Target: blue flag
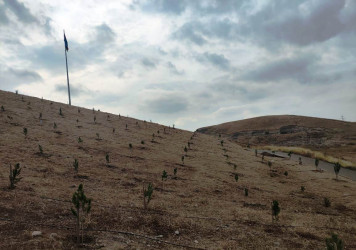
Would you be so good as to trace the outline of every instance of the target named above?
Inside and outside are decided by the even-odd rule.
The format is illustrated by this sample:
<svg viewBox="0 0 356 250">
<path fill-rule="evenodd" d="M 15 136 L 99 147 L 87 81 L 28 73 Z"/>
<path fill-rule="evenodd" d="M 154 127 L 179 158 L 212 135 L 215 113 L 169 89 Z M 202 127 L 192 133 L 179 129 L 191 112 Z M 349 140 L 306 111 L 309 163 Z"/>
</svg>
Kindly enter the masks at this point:
<svg viewBox="0 0 356 250">
<path fill-rule="evenodd" d="M 65 50 L 68 51 L 69 50 L 68 43 L 64 32 L 64 36 Z"/>
</svg>

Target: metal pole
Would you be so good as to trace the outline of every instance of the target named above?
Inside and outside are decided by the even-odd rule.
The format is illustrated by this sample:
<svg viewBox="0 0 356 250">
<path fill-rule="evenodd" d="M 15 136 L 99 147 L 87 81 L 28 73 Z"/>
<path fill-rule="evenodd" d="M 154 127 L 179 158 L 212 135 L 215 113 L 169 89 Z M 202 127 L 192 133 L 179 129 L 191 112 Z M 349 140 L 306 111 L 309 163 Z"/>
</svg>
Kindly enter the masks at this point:
<svg viewBox="0 0 356 250">
<path fill-rule="evenodd" d="M 69 102 L 70 107 L 71 105 L 71 99 L 70 90 L 69 79 L 68 70 L 67 55 L 67 51 L 65 47 L 65 54 L 66 64 L 67 78 L 68 92 Z"/>
</svg>

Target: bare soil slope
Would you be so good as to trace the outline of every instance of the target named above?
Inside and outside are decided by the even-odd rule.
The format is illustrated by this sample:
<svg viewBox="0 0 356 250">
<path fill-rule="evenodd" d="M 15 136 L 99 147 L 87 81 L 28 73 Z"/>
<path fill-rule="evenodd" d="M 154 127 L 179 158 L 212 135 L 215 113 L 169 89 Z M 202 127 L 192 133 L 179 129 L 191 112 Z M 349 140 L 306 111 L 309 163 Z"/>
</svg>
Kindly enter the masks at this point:
<svg viewBox="0 0 356 250">
<path fill-rule="evenodd" d="M 268 145 L 291 146 L 303 147 L 322 152 L 326 154 L 356 163 L 356 123 L 336 120 L 302 116 L 286 115 L 277 115 L 273 116 L 265 116 L 225 123 L 213 126 L 201 128 L 197 130 L 202 133 L 215 135 L 220 134 L 223 136 L 227 136 L 241 145 Z"/>
<path fill-rule="evenodd" d="M 79 184 L 83 183 L 86 195 L 93 199 L 91 215 L 85 239 L 85 248 L 120 249 L 124 248 L 157 249 L 195 248 L 210 249 L 324 249 L 326 238 L 334 231 L 343 239 L 348 249 L 356 249 L 356 183 L 343 178 L 336 180 L 332 174 L 312 171 L 315 167 L 306 165 L 301 166 L 287 159 L 265 157 L 265 161 L 235 143 L 227 141 L 221 146 L 218 137 L 171 128 L 134 119 L 81 108 L 79 114 L 77 107 L 30 97 L 0 91 L 0 104 L 6 109 L 0 112 L 0 249 L 76 249 L 74 238 L 75 220 L 70 210 L 72 196 Z M 9 190 L 9 165 L 19 162 L 22 166 L 21 179 L 14 190 Z M 148 210 L 143 210 L 142 185 L 152 181 L 154 188 L 153 197 Z M 271 222 L 271 203 L 278 199 L 281 209 L 278 222 Z M 181 158 L 189 140 L 192 144 L 182 165 Z M 77 175 L 72 165 L 75 158 L 79 160 L 79 171 Z M 168 181 L 161 181 L 162 170 L 168 171 Z M 330 198 L 331 207 L 324 207 L 324 197 Z M 31 232 L 42 231 L 42 236 L 32 237 Z M 108 152 L 111 162 L 106 165 L 105 156 Z M 173 178 L 174 167 L 178 169 L 177 178 Z M 273 162 L 271 171 L 267 165 L 267 160 Z M 23 133 L 23 127 L 28 129 L 27 137 Z M 39 145 L 43 147 L 43 154 L 39 153 Z M 244 195 L 244 188 L 248 188 L 248 196 Z M 42 112 L 42 123 L 38 117 Z M 301 186 L 305 186 L 305 191 L 301 192 Z M 78 144 L 78 137 L 84 141 Z M 52 128 L 55 121 L 57 128 Z M 235 174 L 239 177 L 236 183 Z M 60 107 L 63 115 L 59 115 Z"/>
</svg>

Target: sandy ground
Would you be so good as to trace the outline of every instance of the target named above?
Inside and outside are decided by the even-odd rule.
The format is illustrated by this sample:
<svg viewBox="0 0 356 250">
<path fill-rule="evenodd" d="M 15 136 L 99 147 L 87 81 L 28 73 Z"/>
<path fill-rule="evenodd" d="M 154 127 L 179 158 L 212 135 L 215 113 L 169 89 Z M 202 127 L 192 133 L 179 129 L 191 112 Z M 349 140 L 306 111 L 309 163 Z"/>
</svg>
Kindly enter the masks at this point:
<svg viewBox="0 0 356 250">
<path fill-rule="evenodd" d="M 25 96 L 21 99 L 21 95 L 0 91 L 0 103 L 5 109 L 0 116 L 0 249 L 75 249 L 75 243 L 73 238 L 75 221 L 70 211 L 72 194 L 82 182 L 86 195 L 94 200 L 84 248 L 120 249 L 124 248 L 145 249 L 170 248 L 235 249 L 324 249 L 326 237 L 335 231 L 344 241 L 347 249 L 356 249 L 356 183 L 341 177 L 337 181 L 332 173 L 316 173 L 312 165 L 299 165 L 292 160 L 265 157 L 264 163 L 250 151 L 246 150 L 233 142 L 227 141 L 221 147 L 219 138 L 198 133 L 191 139 L 193 132 L 165 127 L 161 125 L 110 114 L 109 121 L 106 113 L 85 109 L 67 105 Z M 9 190 L 9 165 L 18 162 L 22 165 L 21 179 L 15 190 Z M 143 210 L 142 185 L 152 181 L 154 188 L 153 197 L 148 210 Z M 271 203 L 278 199 L 281 209 L 278 222 L 271 222 Z M 192 143 L 183 166 L 181 159 L 188 141 Z M 79 171 L 77 175 L 72 165 L 75 158 L 79 160 Z M 169 176 L 166 182 L 161 180 L 162 170 L 167 170 Z M 31 233 L 37 230 L 43 232 L 41 237 L 32 237 Z M 324 197 L 330 198 L 331 207 L 324 207 Z M 178 168 L 177 179 L 172 178 L 174 168 Z M 109 167 L 104 159 L 107 152 L 110 157 Z M 271 171 L 267 164 L 268 159 L 273 162 Z M 39 154 L 38 145 L 42 146 L 44 154 Z M 28 130 L 28 136 L 22 134 L 25 126 Z M 244 188 L 248 188 L 249 196 L 244 196 Z M 240 176 L 237 183 L 234 177 L 236 172 Z M 141 236 L 126 235 L 127 231 Z M 42 124 L 38 113 L 42 113 Z M 79 136 L 84 140 L 78 144 Z M 151 142 L 153 132 L 156 138 Z M 62 108 L 63 116 L 58 115 Z M 302 185 L 306 191 L 300 191 Z M 52 128 L 55 121 L 57 128 Z M 133 149 L 128 148 L 131 142 Z"/>
</svg>

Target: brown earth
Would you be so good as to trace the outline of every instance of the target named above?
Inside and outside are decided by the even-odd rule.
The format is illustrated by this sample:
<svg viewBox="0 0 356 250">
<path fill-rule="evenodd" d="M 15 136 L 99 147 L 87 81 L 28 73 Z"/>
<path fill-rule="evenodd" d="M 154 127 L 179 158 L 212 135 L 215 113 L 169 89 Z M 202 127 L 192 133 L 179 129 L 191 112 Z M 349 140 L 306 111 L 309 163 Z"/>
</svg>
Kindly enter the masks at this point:
<svg viewBox="0 0 356 250">
<path fill-rule="evenodd" d="M 287 159 L 266 157 L 264 162 L 252 152 L 228 140 L 222 148 L 218 137 L 196 133 L 182 130 L 111 114 L 95 111 L 76 107 L 31 97 L 18 95 L 0 91 L 0 103 L 5 110 L 0 112 L 0 249 L 75 249 L 74 236 L 75 220 L 70 210 L 72 196 L 79 184 L 83 183 L 86 195 L 93 200 L 91 213 L 84 248 L 120 249 L 124 248 L 155 249 L 197 248 L 212 249 L 324 249 L 326 237 L 335 231 L 344 241 L 347 249 L 356 249 L 356 183 L 341 177 L 337 180 L 329 173 L 312 171 L 314 166 L 300 165 Z M 22 165 L 21 179 L 14 190 L 9 190 L 9 166 L 18 162 Z M 153 197 L 148 210 L 143 210 L 142 185 L 152 181 L 154 188 Z M 281 208 L 278 222 L 271 222 L 271 203 L 277 199 Z M 189 140 L 192 144 L 182 165 L 181 158 Z M 75 158 L 79 160 L 79 173 L 75 173 L 72 164 Z M 168 171 L 168 181 L 161 181 L 162 170 Z M 31 233 L 36 230 L 43 232 L 41 237 L 32 237 Z M 324 197 L 330 198 L 331 207 L 324 207 Z M 172 178 L 174 168 L 178 168 L 177 179 Z M 271 171 L 266 164 L 267 160 L 273 162 Z M 110 157 L 110 164 L 105 163 L 106 152 Z M 44 154 L 39 154 L 38 144 L 42 146 Z M 28 136 L 22 134 L 25 126 L 28 130 Z M 244 196 L 244 188 L 248 188 L 248 197 Z M 240 176 L 237 183 L 234 177 L 236 172 Z M 84 140 L 81 144 L 77 140 L 79 136 Z M 64 116 L 58 115 L 61 107 Z M 153 132 L 156 140 L 151 142 Z M 38 113 L 42 113 L 42 124 Z M 301 186 L 305 186 L 305 191 L 301 192 Z M 92 120 L 95 114 L 97 123 Z M 52 128 L 55 121 L 57 128 Z M 128 148 L 131 142 L 133 149 Z"/>
<path fill-rule="evenodd" d="M 225 123 L 213 126 L 201 128 L 196 131 L 212 135 L 216 135 L 220 134 L 224 137 L 228 137 L 241 145 L 263 146 L 272 145 L 301 147 L 306 148 L 345 160 L 356 163 L 356 122 L 349 122 L 337 120 L 291 115 L 276 115 L 272 116 L 265 116 Z"/>
</svg>

